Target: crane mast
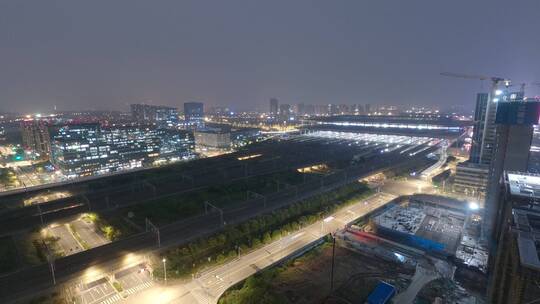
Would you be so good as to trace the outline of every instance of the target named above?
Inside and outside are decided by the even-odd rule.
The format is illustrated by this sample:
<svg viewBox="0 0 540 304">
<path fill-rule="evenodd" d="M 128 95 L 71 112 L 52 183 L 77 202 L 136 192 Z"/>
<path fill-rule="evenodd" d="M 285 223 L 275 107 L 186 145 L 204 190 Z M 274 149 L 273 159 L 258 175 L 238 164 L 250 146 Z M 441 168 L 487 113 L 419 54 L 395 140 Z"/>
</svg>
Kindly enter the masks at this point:
<svg viewBox="0 0 540 304">
<path fill-rule="evenodd" d="M 485 117 L 482 130 L 482 142 L 480 146 L 480 150 L 479 163 L 485 163 L 491 159 L 486 160 L 485 158 L 487 145 L 485 141 L 488 133 L 494 131 L 489 128 L 491 124 L 493 124 L 494 117 L 497 106 L 496 101 L 493 97 L 497 95 L 497 90 L 499 85 L 504 82 L 504 84 L 506 87 L 510 86 L 511 80 L 506 78 L 491 76 L 474 75 L 446 72 L 441 73 L 442 76 L 466 79 L 481 80 L 481 81 L 488 80 L 492 81 L 492 86 L 490 91 L 488 92 L 488 96 L 486 108 Z M 493 147 L 489 147 L 492 153 Z M 490 136 L 494 136 L 496 134 L 490 134 Z"/>
</svg>

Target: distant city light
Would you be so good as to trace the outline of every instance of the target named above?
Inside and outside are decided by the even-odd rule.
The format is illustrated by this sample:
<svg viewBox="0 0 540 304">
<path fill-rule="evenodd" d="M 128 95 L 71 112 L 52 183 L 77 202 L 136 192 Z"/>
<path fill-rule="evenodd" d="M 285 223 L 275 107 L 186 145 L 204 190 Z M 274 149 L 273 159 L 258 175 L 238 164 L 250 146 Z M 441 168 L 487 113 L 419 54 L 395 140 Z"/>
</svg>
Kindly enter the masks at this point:
<svg viewBox="0 0 540 304">
<path fill-rule="evenodd" d="M 504 92 L 501 90 L 496 90 L 495 93 L 497 96 L 502 94 Z"/>
</svg>

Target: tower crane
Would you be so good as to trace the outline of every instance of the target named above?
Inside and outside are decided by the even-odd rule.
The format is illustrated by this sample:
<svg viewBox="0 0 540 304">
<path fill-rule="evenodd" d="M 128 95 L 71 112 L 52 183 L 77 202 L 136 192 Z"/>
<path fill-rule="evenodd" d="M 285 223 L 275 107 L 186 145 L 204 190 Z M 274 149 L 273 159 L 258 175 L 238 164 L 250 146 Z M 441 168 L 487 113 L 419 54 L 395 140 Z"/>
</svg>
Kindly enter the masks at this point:
<svg viewBox="0 0 540 304">
<path fill-rule="evenodd" d="M 439 74 L 443 76 L 458 78 L 471 79 L 481 80 L 482 81 L 487 80 L 491 80 L 493 87 L 493 91 L 496 90 L 497 85 L 499 85 L 502 81 L 506 87 L 510 86 L 511 80 L 509 79 L 498 77 L 491 76 L 473 75 L 456 73 L 444 72 Z"/>
<path fill-rule="evenodd" d="M 486 135 L 490 130 L 489 126 L 494 123 L 497 104 L 498 99 L 492 99 L 492 96 L 496 96 L 501 91 L 498 91 L 498 87 L 502 82 L 508 88 L 511 84 L 511 80 L 500 77 L 488 76 L 474 75 L 444 72 L 440 74 L 443 76 L 459 78 L 468 79 L 475 79 L 483 81 L 485 80 L 489 80 L 492 82 L 492 86 L 491 90 L 488 95 L 485 113 L 485 120 L 483 124 L 482 140 L 482 144 L 480 146 L 480 159 L 482 159 L 484 155 L 486 147 L 485 142 Z"/>
<path fill-rule="evenodd" d="M 524 82 L 520 83 L 519 82 L 520 90 L 520 91 L 524 96 L 525 92 L 525 87 L 528 86 L 540 86 L 540 82 L 532 82 L 530 83 Z M 511 85 L 509 86 L 513 86 L 515 85 Z"/>
</svg>

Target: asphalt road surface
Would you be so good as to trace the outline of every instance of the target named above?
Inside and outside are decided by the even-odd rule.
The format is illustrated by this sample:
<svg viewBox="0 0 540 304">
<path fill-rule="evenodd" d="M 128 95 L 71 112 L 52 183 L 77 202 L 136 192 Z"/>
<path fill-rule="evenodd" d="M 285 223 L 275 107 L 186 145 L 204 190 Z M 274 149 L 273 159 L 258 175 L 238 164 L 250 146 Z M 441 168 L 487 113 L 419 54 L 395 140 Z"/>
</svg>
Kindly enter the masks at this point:
<svg viewBox="0 0 540 304">
<path fill-rule="evenodd" d="M 345 207 L 326 219 L 322 220 L 261 248 L 246 254 L 228 263 L 196 275 L 192 280 L 186 283 L 182 283 L 165 286 L 161 284 L 143 291 L 135 297 L 126 299 L 121 303 L 133 303 L 137 304 L 150 303 L 173 303 L 177 304 L 190 303 L 216 303 L 225 290 L 255 273 L 284 259 L 319 241 L 323 236 L 342 228 L 347 224 L 377 208 L 381 207 L 397 196 L 385 193 L 378 193 L 351 206 Z"/>
<path fill-rule="evenodd" d="M 101 233 L 97 231 L 93 223 L 88 223 L 81 219 L 73 221 L 70 223 L 76 232 L 80 235 L 81 239 L 85 241 L 91 248 L 97 247 L 105 244 L 109 242 Z"/>
<path fill-rule="evenodd" d="M 58 238 L 57 244 L 63 251 L 66 256 L 74 254 L 80 252 L 84 250 L 69 230 L 66 224 L 62 224 L 54 226 L 49 228 L 50 233 L 55 237 Z"/>
</svg>

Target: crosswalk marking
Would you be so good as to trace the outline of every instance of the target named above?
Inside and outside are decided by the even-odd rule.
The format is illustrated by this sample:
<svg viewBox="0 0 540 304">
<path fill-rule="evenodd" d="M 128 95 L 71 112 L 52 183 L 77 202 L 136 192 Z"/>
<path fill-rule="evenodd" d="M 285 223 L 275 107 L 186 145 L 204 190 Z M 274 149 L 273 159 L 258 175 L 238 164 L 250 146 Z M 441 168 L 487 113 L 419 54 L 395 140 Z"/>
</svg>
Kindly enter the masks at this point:
<svg viewBox="0 0 540 304">
<path fill-rule="evenodd" d="M 197 289 L 196 290 L 192 290 L 191 293 L 198 303 L 201 304 L 208 303 L 208 295 L 204 294 L 204 291 Z"/>
<path fill-rule="evenodd" d="M 101 304 L 111 304 L 116 302 L 122 299 L 122 296 L 119 294 L 117 294 L 113 296 L 108 298 L 101 302 Z"/>
<path fill-rule="evenodd" d="M 150 287 L 151 285 L 152 287 L 152 282 L 150 281 L 148 281 L 143 284 L 136 286 L 132 288 L 128 289 L 123 292 L 126 295 L 130 295 L 142 290 Z"/>
<path fill-rule="evenodd" d="M 129 295 L 133 294 L 147 288 L 152 287 L 153 283 L 154 282 L 148 281 L 143 284 L 134 287 L 126 290 L 121 293 L 118 293 L 98 303 L 103 304 L 111 304 L 119 301 L 123 299 Z"/>
</svg>

